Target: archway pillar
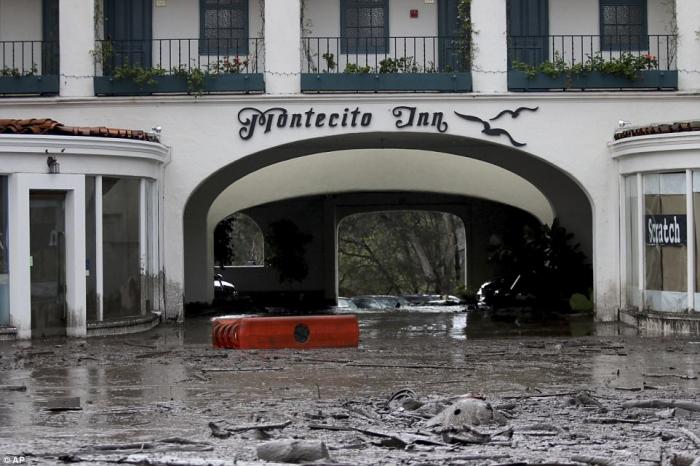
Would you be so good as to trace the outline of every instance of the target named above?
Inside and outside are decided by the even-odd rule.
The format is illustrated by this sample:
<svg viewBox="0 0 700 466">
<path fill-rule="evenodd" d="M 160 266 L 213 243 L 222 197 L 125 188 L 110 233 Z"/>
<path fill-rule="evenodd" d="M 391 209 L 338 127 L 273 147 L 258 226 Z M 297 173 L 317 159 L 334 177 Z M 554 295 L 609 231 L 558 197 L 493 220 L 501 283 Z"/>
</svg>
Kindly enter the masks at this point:
<svg viewBox="0 0 700 466">
<path fill-rule="evenodd" d="M 593 299 L 596 320 L 603 322 L 617 321 L 621 302 L 620 271 L 620 213 L 618 204 L 609 201 L 619 195 L 619 177 L 613 173 L 605 180 L 608 196 L 604 196 L 604 190 L 598 191 L 595 197 L 591 199 L 593 219 L 593 230 L 592 253 L 594 292 Z"/>
</svg>

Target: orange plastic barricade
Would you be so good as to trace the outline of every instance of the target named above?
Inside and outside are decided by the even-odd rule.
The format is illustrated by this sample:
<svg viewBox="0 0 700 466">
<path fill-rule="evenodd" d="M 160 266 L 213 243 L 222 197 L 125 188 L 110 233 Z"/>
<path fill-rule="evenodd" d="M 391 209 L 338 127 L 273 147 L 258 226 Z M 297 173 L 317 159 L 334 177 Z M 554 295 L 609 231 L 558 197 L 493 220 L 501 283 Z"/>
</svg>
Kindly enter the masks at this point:
<svg viewBox="0 0 700 466">
<path fill-rule="evenodd" d="M 212 338 L 214 347 L 219 348 L 246 349 L 296 349 L 357 347 L 359 343 L 359 327 L 357 317 L 353 315 L 344 315 L 340 316 L 306 316 L 284 317 L 250 317 L 213 319 Z"/>
</svg>

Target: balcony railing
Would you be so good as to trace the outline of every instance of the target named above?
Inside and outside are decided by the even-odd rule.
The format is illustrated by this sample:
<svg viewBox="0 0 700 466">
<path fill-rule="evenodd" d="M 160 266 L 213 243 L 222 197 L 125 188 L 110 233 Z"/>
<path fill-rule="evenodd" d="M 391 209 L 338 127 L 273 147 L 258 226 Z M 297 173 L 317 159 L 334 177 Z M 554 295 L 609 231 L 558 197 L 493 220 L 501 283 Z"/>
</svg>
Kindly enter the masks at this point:
<svg viewBox="0 0 700 466">
<path fill-rule="evenodd" d="M 31 94 L 48 95 L 59 94 L 59 64 L 58 41 L 0 41 L 0 95 L 24 95 Z"/>
<path fill-rule="evenodd" d="M 102 40 L 97 42 L 95 52 L 95 94 L 100 95 L 122 95 L 232 93 L 264 92 L 264 53 L 263 40 L 258 38 L 221 40 L 215 39 L 156 39 L 144 41 L 131 40 L 127 41 Z"/>
<path fill-rule="evenodd" d="M 358 92 L 398 91 L 409 92 L 443 91 L 464 92 L 471 91 L 470 58 L 470 48 L 468 40 L 450 36 L 415 36 L 409 37 L 348 38 L 344 37 L 302 37 L 302 74 L 301 87 L 303 92 L 327 92 L 331 91 Z"/>
<path fill-rule="evenodd" d="M 522 91 L 562 89 L 677 89 L 676 49 L 677 37 L 672 35 L 626 36 L 574 35 L 551 35 L 547 36 L 509 36 L 508 41 L 508 52 L 509 62 L 508 85 L 510 90 Z"/>
</svg>

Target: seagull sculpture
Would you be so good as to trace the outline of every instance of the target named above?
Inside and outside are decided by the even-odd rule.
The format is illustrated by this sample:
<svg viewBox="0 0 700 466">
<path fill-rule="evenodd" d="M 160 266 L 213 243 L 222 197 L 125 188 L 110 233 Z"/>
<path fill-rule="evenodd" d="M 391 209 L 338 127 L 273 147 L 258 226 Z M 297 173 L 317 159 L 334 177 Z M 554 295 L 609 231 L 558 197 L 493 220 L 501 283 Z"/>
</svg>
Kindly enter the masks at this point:
<svg viewBox="0 0 700 466">
<path fill-rule="evenodd" d="M 509 133 L 505 129 L 499 128 L 491 128 L 490 123 L 480 118 L 475 116 L 462 114 L 456 111 L 454 113 L 459 117 L 468 121 L 480 123 L 484 126 L 481 132 L 489 136 L 496 136 L 505 135 L 515 147 L 522 147 L 526 145 L 526 144 L 515 141 Z"/>
</svg>

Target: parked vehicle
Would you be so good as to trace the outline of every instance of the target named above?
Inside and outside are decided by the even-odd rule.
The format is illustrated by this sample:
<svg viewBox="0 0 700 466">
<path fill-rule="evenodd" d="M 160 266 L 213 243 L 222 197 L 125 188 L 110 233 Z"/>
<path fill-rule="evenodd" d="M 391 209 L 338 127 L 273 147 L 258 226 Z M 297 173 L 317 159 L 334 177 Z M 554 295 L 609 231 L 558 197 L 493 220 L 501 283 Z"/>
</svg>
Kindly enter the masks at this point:
<svg viewBox="0 0 700 466">
<path fill-rule="evenodd" d="M 236 297 L 238 294 L 234 284 L 224 280 L 223 274 L 216 274 L 214 278 L 214 292 L 215 300 L 222 301 L 230 300 Z"/>
<path fill-rule="evenodd" d="M 369 309 L 394 309 L 408 306 L 409 302 L 402 297 L 389 295 L 368 295 L 364 296 L 356 296 L 351 299 L 358 308 Z"/>
<path fill-rule="evenodd" d="M 535 298 L 528 283 L 528 278 L 520 274 L 515 276 L 509 276 L 499 277 L 491 281 L 484 282 L 477 292 L 477 305 L 481 308 L 518 307 L 528 306 L 534 304 Z"/>
<path fill-rule="evenodd" d="M 346 310 L 357 309 L 357 305 L 354 303 L 352 299 L 345 297 L 338 297 L 337 306 L 339 308 Z"/>
</svg>

